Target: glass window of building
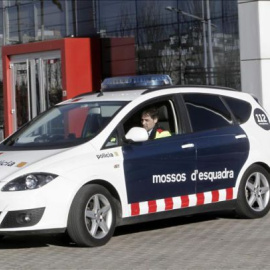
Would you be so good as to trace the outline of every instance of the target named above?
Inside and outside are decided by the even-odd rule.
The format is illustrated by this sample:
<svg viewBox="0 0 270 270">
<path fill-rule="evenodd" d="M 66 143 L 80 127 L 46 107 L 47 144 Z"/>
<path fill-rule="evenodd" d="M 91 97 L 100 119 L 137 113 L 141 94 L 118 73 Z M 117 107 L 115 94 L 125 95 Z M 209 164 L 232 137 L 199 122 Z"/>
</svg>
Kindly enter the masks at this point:
<svg viewBox="0 0 270 270">
<path fill-rule="evenodd" d="M 143 1 L 135 0 L 71 0 L 2 0 L 1 3 L 3 20 L 2 35 L 5 44 L 24 43 L 48 39 L 57 39 L 70 36 L 81 37 L 94 37 L 98 36 L 102 38 L 119 37 L 131 37 L 135 39 L 137 74 L 158 73 L 166 73 L 172 77 L 175 84 L 213 84 L 240 89 L 240 66 L 237 0 L 147 0 Z"/>
<path fill-rule="evenodd" d="M 213 1 L 209 0 L 193 0 L 185 1 L 181 0 L 159 1 L 155 0 L 141 1 L 135 0 L 127 1 L 121 0 L 115 1 L 101 0 L 96 2 L 98 7 L 97 18 L 98 33 L 103 37 L 134 37 L 136 45 L 137 61 L 137 72 L 142 74 L 149 73 L 168 73 L 173 79 L 174 83 L 179 84 L 213 84 L 240 89 L 240 67 L 238 21 L 237 0 L 217 0 Z"/>
<path fill-rule="evenodd" d="M 1 0 L 0 5 L 1 12 L 0 27 L 1 45 L 24 43 L 49 39 L 56 39 L 73 36 L 78 37 L 91 37 L 112 38 L 128 37 L 134 39 L 136 54 L 136 73 L 141 74 L 160 73 L 169 74 L 175 84 L 212 84 L 230 87 L 240 90 L 240 66 L 237 0 L 147 0 L 143 1 L 137 0 L 53 0 Z"/>
</svg>

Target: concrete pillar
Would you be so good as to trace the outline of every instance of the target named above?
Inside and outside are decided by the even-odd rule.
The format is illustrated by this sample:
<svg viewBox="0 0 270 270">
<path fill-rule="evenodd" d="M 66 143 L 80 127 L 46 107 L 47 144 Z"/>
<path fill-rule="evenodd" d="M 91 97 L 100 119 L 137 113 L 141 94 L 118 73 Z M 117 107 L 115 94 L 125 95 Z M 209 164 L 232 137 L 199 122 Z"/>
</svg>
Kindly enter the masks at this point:
<svg viewBox="0 0 270 270">
<path fill-rule="evenodd" d="M 242 91 L 250 93 L 256 96 L 267 111 L 270 113 L 270 33 L 270 1 L 266 0 L 238 0 L 239 20 L 240 42 L 241 72 Z"/>
</svg>

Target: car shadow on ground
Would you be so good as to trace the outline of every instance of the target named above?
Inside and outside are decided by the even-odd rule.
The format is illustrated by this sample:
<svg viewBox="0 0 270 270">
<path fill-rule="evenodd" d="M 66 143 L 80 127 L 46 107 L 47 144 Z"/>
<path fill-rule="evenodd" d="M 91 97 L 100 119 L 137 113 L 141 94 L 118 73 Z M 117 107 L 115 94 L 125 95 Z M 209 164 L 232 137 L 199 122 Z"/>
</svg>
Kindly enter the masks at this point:
<svg viewBox="0 0 270 270">
<path fill-rule="evenodd" d="M 201 222 L 218 219 L 236 219 L 234 213 L 230 212 L 226 212 L 216 212 L 200 214 L 189 216 L 180 217 L 165 219 L 154 221 L 136 224 L 117 227 L 114 234 L 114 237 L 146 231 L 150 231 L 164 228 L 173 227 Z M 38 235 L 16 236 L 7 236 L 1 239 L 0 240 L 0 249 L 23 249 L 39 247 L 59 246 L 68 247 L 78 247 L 73 243 L 72 243 L 67 235 L 63 234 L 56 235 Z"/>
<path fill-rule="evenodd" d="M 135 224 L 131 225 L 123 226 L 116 228 L 114 235 L 115 236 L 134 233 L 145 231 L 149 231 L 166 228 L 179 226 L 183 225 L 190 224 L 212 220 L 219 219 L 234 219 L 236 218 L 235 214 L 231 211 L 224 211 L 222 212 L 215 212 L 199 214 L 172 218 L 158 220 L 154 221 Z"/>
</svg>

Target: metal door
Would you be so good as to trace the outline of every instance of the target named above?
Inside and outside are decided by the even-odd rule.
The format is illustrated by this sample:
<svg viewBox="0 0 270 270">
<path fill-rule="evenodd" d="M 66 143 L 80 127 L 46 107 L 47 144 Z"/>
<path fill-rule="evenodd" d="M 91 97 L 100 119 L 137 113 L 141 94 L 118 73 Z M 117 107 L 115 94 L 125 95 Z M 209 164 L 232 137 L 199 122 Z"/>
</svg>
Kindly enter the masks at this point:
<svg viewBox="0 0 270 270">
<path fill-rule="evenodd" d="M 189 195 L 195 193 L 195 187 L 196 183 L 190 180 L 190 176 L 196 167 L 195 161 L 196 153 L 195 146 L 189 143 L 189 135 L 184 134 L 182 135 L 176 135 L 165 138 L 147 141 L 142 143 L 138 143 L 123 145 L 124 169 L 127 191 L 128 203 L 134 203 L 175 197 Z"/>
<path fill-rule="evenodd" d="M 12 56 L 11 59 L 11 63 L 10 67 L 12 71 L 11 81 L 12 89 L 12 108 L 11 112 L 13 117 L 13 131 L 15 131 L 40 113 L 57 103 L 62 101 L 61 65 L 60 53 L 56 51 L 55 52 Z"/>
</svg>

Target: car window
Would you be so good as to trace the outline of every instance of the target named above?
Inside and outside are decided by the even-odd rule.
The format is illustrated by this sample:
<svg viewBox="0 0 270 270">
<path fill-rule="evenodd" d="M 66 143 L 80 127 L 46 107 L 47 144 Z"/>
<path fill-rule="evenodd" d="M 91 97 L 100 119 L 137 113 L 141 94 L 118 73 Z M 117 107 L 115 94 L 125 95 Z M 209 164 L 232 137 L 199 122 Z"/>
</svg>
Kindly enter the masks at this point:
<svg viewBox="0 0 270 270">
<path fill-rule="evenodd" d="M 142 116 L 143 112 L 152 108 L 155 108 L 158 112 L 158 118 L 157 127 L 165 131 L 167 131 L 172 135 L 179 132 L 178 127 L 176 115 L 173 102 L 170 100 L 164 100 L 166 101 L 161 101 L 148 103 L 138 109 L 136 109 L 129 115 L 127 119 L 124 123 L 123 126 L 124 131 L 125 135 L 132 127 L 142 127 Z"/>
<path fill-rule="evenodd" d="M 107 148 L 115 147 L 120 145 L 118 132 L 115 130 L 109 137 L 105 143 L 104 147 Z"/>
<path fill-rule="evenodd" d="M 215 129 L 232 125 L 233 121 L 230 113 L 227 109 L 222 101 L 219 96 L 215 95 L 201 94 L 184 94 L 183 96 L 189 116 L 193 132 L 203 131 L 204 130 Z"/>
<path fill-rule="evenodd" d="M 228 105 L 232 112 L 235 118 L 239 124 L 241 124 L 245 122 L 249 119 L 251 112 L 251 106 L 248 102 L 241 100 L 229 97 L 222 97 Z"/>
<path fill-rule="evenodd" d="M 140 106 L 132 111 L 108 138 L 104 145 L 105 148 L 109 148 L 118 146 L 122 144 L 124 137 L 132 127 L 142 127 L 142 123 L 141 119 L 142 117 L 142 113 L 146 110 L 150 108 L 156 108 L 158 111 L 158 115 L 159 119 L 158 123 L 158 127 L 164 131 L 165 131 L 165 134 L 170 136 L 180 132 L 179 131 L 178 124 L 174 104 L 172 100 L 167 100 L 163 101 L 153 102 L 148 102 L 144 105 Z M 123 131 L 121 133 L 123 138 L 120 139 L 120 135 L 117 131 L 118 129 Z"/>
</svg>

